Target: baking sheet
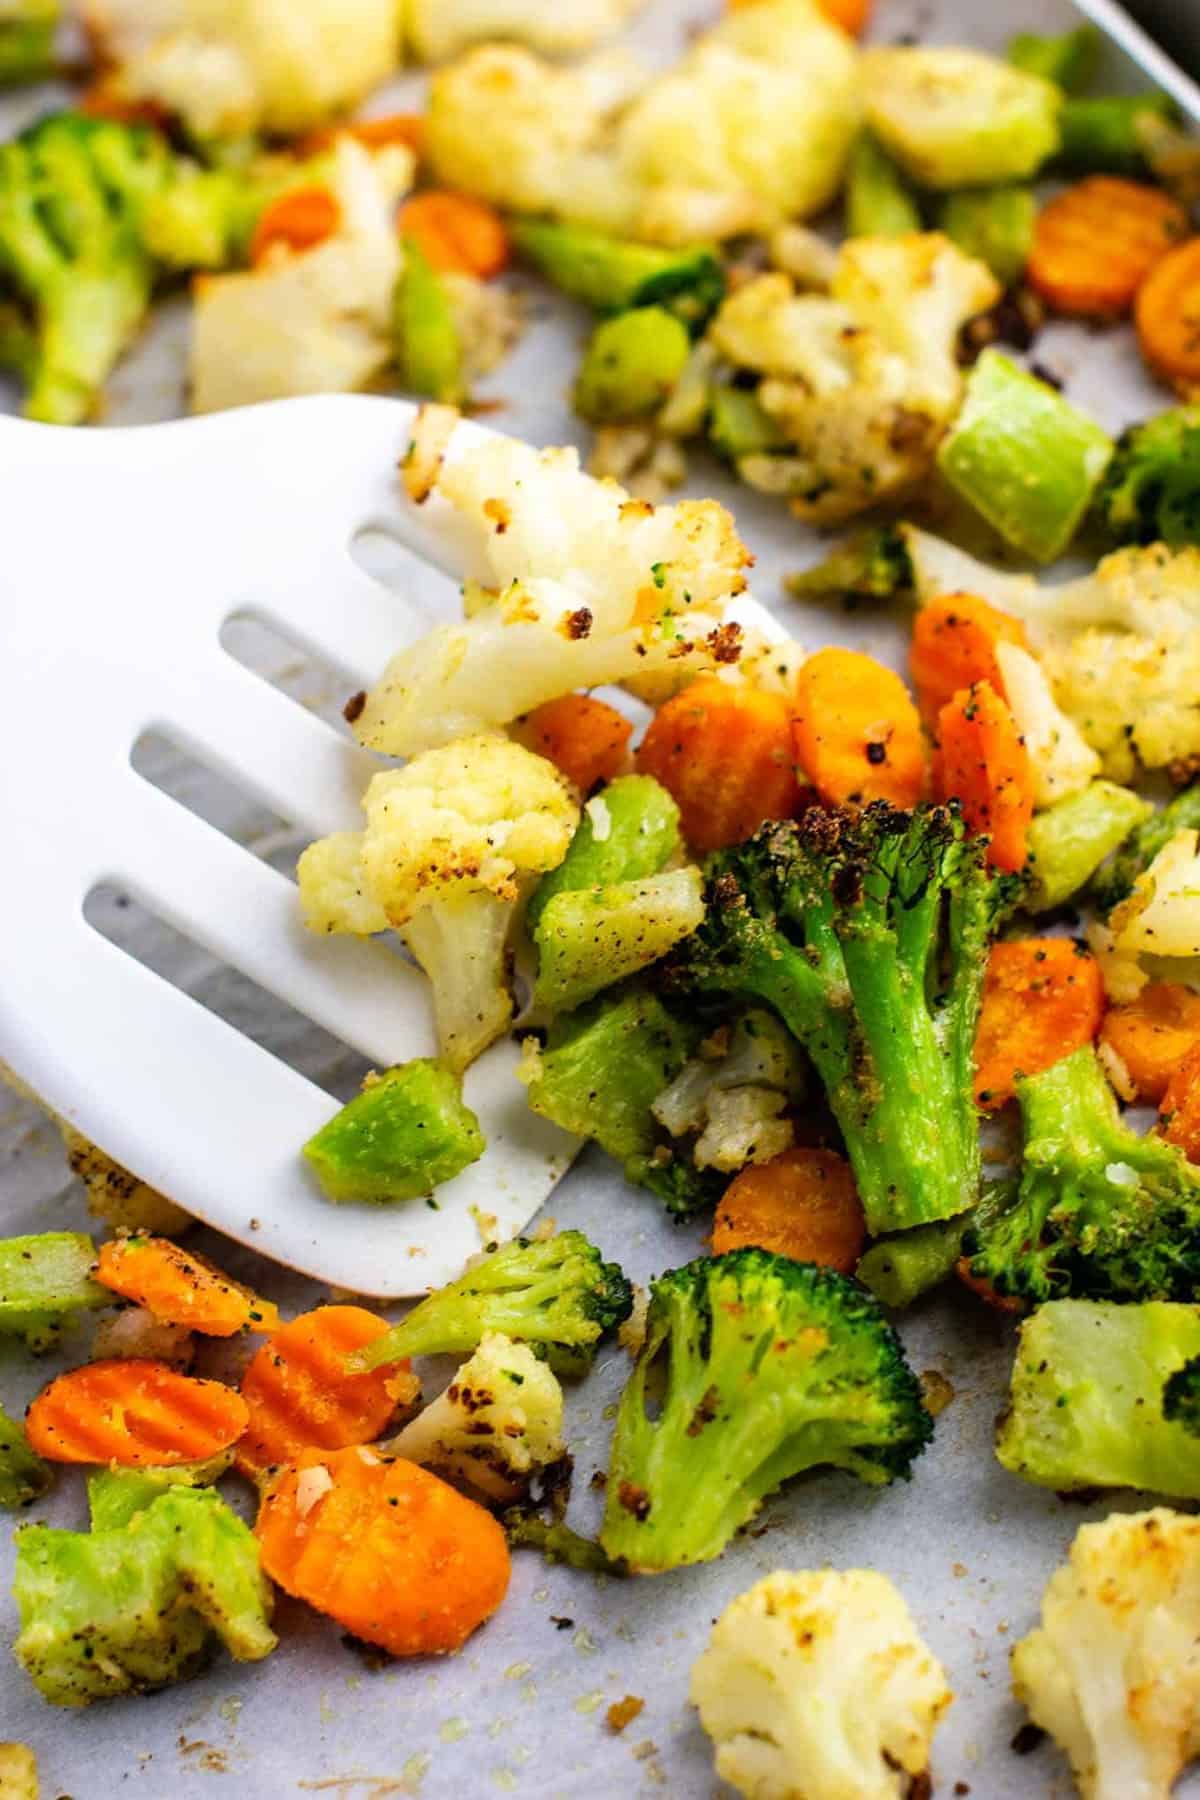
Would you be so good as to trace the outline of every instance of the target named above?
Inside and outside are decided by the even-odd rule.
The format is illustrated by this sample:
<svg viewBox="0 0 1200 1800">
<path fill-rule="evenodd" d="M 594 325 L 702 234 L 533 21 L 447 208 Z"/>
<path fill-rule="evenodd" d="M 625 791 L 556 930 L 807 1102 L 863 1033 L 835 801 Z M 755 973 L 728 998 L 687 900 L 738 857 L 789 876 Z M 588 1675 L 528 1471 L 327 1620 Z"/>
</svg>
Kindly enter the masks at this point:
<svg viewBox="0 0 1200 1800">
<path fill-rule="evenodd" d="M 915 1369 L 941 1372 L 955 1392 L 911 1483 L 880 1493 L 833 1473 L 805 1478 L 767 1506 L 754 1529 L 713 1566 L 641 1582 L 595 1581 L 518 1554 L 509 1601 L 457 1659 L 370 1667 L 327 1622 L 281 1596 L 278 1652 L 256 1668 L 218 1661 L 206 1677 L 156 1696 L 68 1713 L 47 1708 L 15 1666 L 0 1661 L 0 1737 L 26 1741 L 39 1753 L 44 1797 L 267 1800 L 318 1792 L 343 1800 L 496 1796 L 715 1796 L 710 1748 L 687 1702 L 688 1671 L 722 1605 L 775 1567 L 875 1566 L 898 1582 L 959 1696 L 935 1742 L 936 1790 L 1006 1800 L 1072 1792 L 1062 1761 L 1050 1746 L 1021 1759 L 1009 1747 L 1023 1717 L 1008 1695 L 1007 1648 L 1034 1620 L 1043 1583 L 1080 1524 L 1111 1509 L 1065 1504 L 1006 1475 L 991 1455 L 991 1432 L 1011 1361 L 1011 1328 L 964 1295 L 948 1292 L 905 1315 L 901 1329 Z M 100 926 L 341 1096 L 353 1092 L 362 1066 L 355 1058 L 109 892 L 93 909 Z M 817 614 L 781 599 L 780 575 L 818 555 L 818 543 L 774 504 L 731 485 L 698 458 L 689 490 L 725 499 L 758 559 L 754 590 L 805 643 L 852 642 L 901 665 L 903 634 L 878 614 Z M 628 1187 L 604 1156 L 586 1152 L 546 1209 L 562 1224 L 583 1227 L 640 1282 L 697 1252 L 702 1230 L 668 1225 L 653 1198 Z M 482 390 L 502 405 L 490 422 L 540 444 L 579 439 L 565 399 L 583 326 L 582 315 L 540 299 L 538 327 Z M 52 1130 L 33 1109 L 0 1093 L 0 1226 L 5 1232 L 86 1227 L 86 1213 Z M 1054 326 L 1041 337 L 1037 354 L 1111 430 L 1164 404 L 1126 338 Z M 1013 29 L 1061 30 L 1078 20 L 1067 0 L 1021 0 L 991 9 L 969 0 L 878 0 L 877 38 L 919 37 L 999 48 Z M 241 840 L 288 868 L 298 846 L 286 828 L 161 745 L 147 748 L 146 772 Z M 183 312 L 169 310 L 112 384 L 110 425 L 149 421 L 182 411 Z M 600 1505 L 590 1477 L 605 1466 L 613 1405 L 629 1368 L 623 1353 L 611 1348 L 568 1402 L 568 1434 L 578 1470 L 571 1520 L 592 1528 Z M 635 30 L 634 41 L 662 58 L 716 13 L 715 0 L 657 0 Z M 321 674 L 276 644 L 246 641 L 244 655 L 306 704 L 332 711 L 341 698 Z M 197 1242 L 290 1311 L 327 1299 L 326 1291 L 198 1234 Z M 16 1413 L 53 1369 L 0 1344 L 0 1394 Z M 69 1475 L 40 1515 L 72 1527 L 84 1523 L 83 1485 Z M 620 1737 L 605 1727 L 606 1706 L 628 1694 L 646 1707 Z M 10 1547 L 0 1543 L 0 1638 L 11 1641 Z M 0 107 L 0 129 L 13 128 L 41 102 L 26 96 Z M 1178 1791 L 1200 1795 L 1200 1776 Z"/>
</svg>

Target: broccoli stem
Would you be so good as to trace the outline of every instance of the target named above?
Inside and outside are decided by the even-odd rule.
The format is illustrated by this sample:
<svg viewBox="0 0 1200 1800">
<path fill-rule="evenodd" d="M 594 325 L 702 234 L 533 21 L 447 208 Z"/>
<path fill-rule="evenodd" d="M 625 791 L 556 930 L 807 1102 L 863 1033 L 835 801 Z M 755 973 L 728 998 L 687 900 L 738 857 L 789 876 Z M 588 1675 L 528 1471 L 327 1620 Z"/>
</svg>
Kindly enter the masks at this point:
<svg viewBox="0 0 1200 1800">
<path fill-rule="evenodd" d="M 940 224 L 945 233 L 967 254 L 985 262 L 1006 288 L 1015 285 L 1024 271 L 1031 251 L 1038 206 L 1032 187 L 1009 185 L 975 190 L 967 190 L 947 196 L 940 210 Z"/>
<path fill-rule="evenodd" d="M 898 1310 L 907 1306 L 949 1277 L 959 1260 L 970 1214 L 964 1213 L 955 1218 L 926 1225 L 879 1240 L 862 1257 L 855 1272 L 857 1278 L 887 1307 Z"/>
<path fill-rule="evenodd" d="M 514 245 L 538 270 L 566 294 L 602 312 L 622 312 L 637 307 L 664 306 L 695 329 L 702 325 L 724 296 L 724 276 L 718 257 L 708 248 L 665 249 L 617 239 L 576 225 L 533 219 L 516 219 L 510 227 Z"/>
<path fill-rule="evenodd" d="M 0 1508 L 8 1509 L 26 1506 L 46 1491 L 53 1481 L 53 1471 L 50 1465 L 32 1451 L 28 1444 L 23 1427 L 0 1407 Z"/>
<path fill-rule="evenodd" d="M 540 960 L 533 1004 L 553 1012 L 571 1010 L 617 982 L 634 975 L 663 956 L 697 927 L 704 913 L 702 878 L 698 869 L 692 867 L 659 873 L 640 880 L 559 893 L 547 904 L 534 934 Z"/>
<path fill-rule="evenodd" d="M 1069 796 L 1035 817 L 1028 834 L 1032 887 L 1027 901 L 1033 910 L 1041 913 L 1064 905 L 1083 889 L 1100 865 L 1154 809 L 1129 789 L 1105 780 L 1096 780 L 1080 793 Z"/>
<path fill-rule="evenodd" d="M 1060 113 L 1061 144 L 1055 166 L 1070 175 L 1101 173 L 1135 176 L 1146 173 L 1148 138 L 1157 122 L 1175 123 L 1180 115 L 1174 102 L 1164 93 L 1067 100 Z"/>
<path fill-rule="evenodd" d="M 787 437 L 766 412 L 752 392 L 721 383 L 714 386 L 711 395 L 708 429 L 709 442 L 717 455 L 735 464 L 745 457 L 770 453 L 785 448 Z"/>
<path fill-rule="evenodd" d="M 481 1157 L 486 1145 L 476 1117 L 463 1101 L 461 1078 L 434 1060 L 416 1059 L 368 1080 L 361 1092 L 329 1120 L 304 1146 L 304 1155 L 327 1197 L 335 1202 L 396 1203 L 428 1195 Z"/>
<path fill-rule="evenodd" d="M 91 416 L 100 389 L 126 347 L 150 304 L 151 284 L 149 265 L 138 259 L 107 274 L 70 268 L 44 292 L 41 307 L 41 341 L 24 407 L 26 417 L 43 423 L 72 426 Z"/>
<path fill-rule="evenodd" d="M 463 350 L 446 286 L 414 238 L 404 238 L 404 266 L 397 283 L 394 301 L 394 332 L 397 366 L 402 384 L 412 393 L 445 404 L 459 404 L 464 397 Z"/>
<path fill-rule="evenodd" d="M 618 423 L 648 418 L 668 400 L 690 359 L 691 347 L 687 329 L 675 315 L 660 306 L 651 306 L 621 313 L 598 324 L 586 349 L 574 389 L 574 405 L 581 417 L 595 424 Z"/>
<path fill-rule="evenodd" d="M 681 848 L 678 806 L 669 793 L 652 777 L 635 774 L 619 777 L 604 788 L 602 798 L 605 814 L 605 836 L 598 838 L 593 814 L 585 810 L 563 862 L 540 879 L 526 910 L 526 927 L 535 929 L 548 903 L 559 894 L 641 880 L 659 873 Z"/>
<path fill-rule="evenodd" d="M 871 132 L 865 130 L 859 137 L 851 156 L 846 194 L 846 230 L 849 237 L 895 236 L 918 232 L 922 229 L 920 210 L 901 172 Z"/>
<path fill-rule="evenodd" d="M 63 1324 L 79 1312 L 113 1304 L 113 1293 L 93 1280 L 90 1273 L 95 1261 L 95 1247 L 90 1237 L 81 1233 L 55 1232 L 0 1239 L 0 1336 L 9 1334 L 23 1337 L 31 1348 L 42 1350 L 54 1342 Z"/>
<path fill-rule="evenodd" d="M 1098 63 L 1102 41 L 1100 33 L 1093 26 L 1083 25 L 1073 31 L 1053 37 L 1027 33 L 1016 34 L 1008 46 L 1008 60 L 1014 67 L 1052 82 L 1070 94 L 1078 93 L 1090 83 Z"/>
</svg>

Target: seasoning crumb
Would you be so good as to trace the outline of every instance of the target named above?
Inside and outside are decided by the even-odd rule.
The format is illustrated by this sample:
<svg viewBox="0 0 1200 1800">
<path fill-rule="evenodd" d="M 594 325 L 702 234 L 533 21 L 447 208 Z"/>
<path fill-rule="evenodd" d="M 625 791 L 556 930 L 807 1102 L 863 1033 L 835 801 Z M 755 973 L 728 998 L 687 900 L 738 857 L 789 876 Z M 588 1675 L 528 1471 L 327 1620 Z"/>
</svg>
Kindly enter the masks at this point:
<svg viewBox="0 0 1200 1800">
<path fill-rule="evenodd" d="M 639 1742 L 633 1749 L 632 1754 L 637 1761 L 646 1761 L 657 1755 L 657 1747 L 652 1740 L 647 1739 Z"/>
<path fill-rule="evenodd" d="M 952 1566 L 952 1575 L 957 1579 L 961 1579 L 966 1577 L 968 1573 L 967 1566 L 959 1562 L 955 1562 Z"/>
<path fill-rule="evenodd" d="M 1011 1749 L 1019 1756 L 1027 1756 L 1037 1751 L 1045 1740 L 1047 1734 L 1042 1728 L 1031 1722 L 1026 1722 L 1016 1733 L 1011 1741 Z"/>
<path fill-rule="evenodd" d="M 926 1407 L 931 1416 L 936 1418 L 946 1409 L 955 1397 L 955 1390 L 952 1384 L 940 1371 L 932 1369 L 922 1372 L 920 1379 L 921 1388 Z"/>
<path fill-rule="evenodd" d="M 607 1709 L 606 1720 L 609 1730 L 615 1734 L 620 1734 L 644 1709 L 645 1702 L 641 1697 L 626 1695 L 622 1700 L 612 1703 Z"/>
<path fill-rule="evenodd" d="M 961 1780 L 955 1782 L 953 1790 L 954 1795 L 960 1797 L 967 1796 L 972 1792 L 969 1783 Z"/>
<path fill-rule="evenodd" d="M 550 1615 L 551 1622 L 559 1632 L 563 1631 L 573 1629 L 575 1624 L 573 1617 Z"/>
</svg>

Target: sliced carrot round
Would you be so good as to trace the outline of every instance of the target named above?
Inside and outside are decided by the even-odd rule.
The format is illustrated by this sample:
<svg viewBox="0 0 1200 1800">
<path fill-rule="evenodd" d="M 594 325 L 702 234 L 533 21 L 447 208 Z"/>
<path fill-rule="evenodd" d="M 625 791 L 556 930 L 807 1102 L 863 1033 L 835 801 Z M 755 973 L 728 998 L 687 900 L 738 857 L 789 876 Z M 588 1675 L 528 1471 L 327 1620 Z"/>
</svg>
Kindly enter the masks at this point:
<svg viewBox="0 0 1200 1800">
<path fill-rule="evenodd" d="M 989 956 L 975 1049 L 977 1102 L 986 1110 L 994 1110 L 1013 1098 L 1017 1079 L 1039 1073 L 1096 1038 L 1104 1015 L 1104 990 L 1099 964 L 1082 946 L 1067 938 L 1035 938 L 995 944 Z"/>
<path fill-rule="evenodd" d="M 1147 277 L 1187 232 L 1187 217 L 1180 205 L 1158 187 L 1100 174 L 1078 183 L 1053 199 L 1039 214 L 1026 274 L 1031 286 L 1059 312 L 1075 316 L 1117 316 L 1128 312 Z"/>
<path fill-rule="evenodd" d="M 455 1652 L 502 1603 L 510 1579 L 510 1557 L 503 1530 L 485 1509 L 413 1462 L 383 1459 L 362 1447 L 329 1452 L 306 1451 L 272 1483 L 263 1501 L 256 1526 L 265 1572 L 286 1591 L 334 1619 L 354 1635 L 399 1657 Z"/>
<path fill-rule="evenodd" d="M 940 799 L 959 801 L 968 828 L 989 838 L 988 858 L 993 867 L 1010 872 L 1022 869 L 1028 857 L 1027 835 L 1034 811 L 1033 773 L 1029 756 L 1009 708 L 986 680 L 956 695 L 937 715 L 938 754 L 935 767 Z"/>
<path fill-rule="evenodd" d="M 666 702 L 652 719 L 635 758 L 638 770 L 657 779 L 679 804 L 684 837 L 695 850 L 705 852 L 742 842 L 767 821 L 794 818 L 802 800 L 793 765 L 790 706 L 780 695 L 703 676 Z"/>
<path fill-rule="evenodd" d="M 851 1274 L 859 1261 L 866 1235 L 865 1217 L 849 1165 L 841 1155 L 827 1149 L 798 1147 L 742 1171 L 727 1188 L 717 1208 L 712 1235 L 713 1254 L 751 1246 Z"/>
<path fill-rule="evenodd" d="M 293 190 L 280 196 L 265 207 L 257 222 L 250 249 L 250 262 L 255 266 L 260 265 L 274 245 L 283 244 L 295 251 L 303 251 L 317 246 L 336 233 L 340 220 L 340 207 L 335 195 L 324 187 L 315 186 Z"/>
<path fill-rule="evenodd" d="M 1161 1102 L 1160 1115 L 1162 1133 L 1167 1140 L 1180 1148 L 1191 1162 L 1200 1164 L 1200 1040 L 1185 1055 L 1171 1076 Z"/>
<path fill-rule="evenodd" d="M 914 623 L 909 663 L 921 713 L 926 722 L 933 724 L 942 708 L 959 692 L 984 679 L 1003 697 L 1004 686 L 995 647 L 1004 641 L 1028 650 L 1027 636 L 1020 622 L 973 595 L 963 593 L 937 599 L 918 610 Z"/>
<path fill-rule="evenodd" d="M 1139 341 L 1146 360 L 1159 375 L 1189 396 L 1200 390 L 1200 237 L 1194 237 L 1163 258 L 1141 287 L 1135 308 Z"/>
<path fill-rule="evenodd" d="M 585 796 L 600 784 L 614 780 L 625 764 L 633 725 L 612 706 L 584 693 L 571 693 L 544 703 L 522 719 L 515 735 L 528 748 L 550 760 Z"/>
<path fill-rule="evenodd" d="M 485 280 L 500 273 L 509 262 L 510 244 L 504 221 L 493 207 L 472 196 L 448 190 L 427 190 L 413 196 L 400 208 L 399 227 L 402 236 L 416 240 L 431 267 L 443 272 L 462 272 Z"/>
<path fill-rule="evenodd" d="M 100 1360 L 57 1377 L 40 1392 L 27 1411 L 26 1430 L 32 1448 L 48 1460 L 69 1463 L 114 1463 L 124 1466 L 164 1466 L 209 1459 L 235 1444 L 247 1425 L 247 1404 L 237 1392 L 221 1383 L 184 1376 L 164 1363 L 142 1359 Z"/>
<path fill-rule="evenodd" d="M 1200 995 L 1179 983 L 1150 983 L 1133 1002 L 1113 1007 L 1105 1017 L 1100 1040 L 1114 1053 L 1128 1074 L 1138 1100 L 1157 1105 L 1166 1093 L 1172 1075 L 1200 1040 Z"/>
<path fill-rule="evenodd" d="M 910 808 L 922 798 L 926 785 L 926 761 L 919 717 L 908 690 L 900 677 L 870 656 L 846 649 L 830 648 L 817 652 L 802 665 L 796 682 L 794 744 L 798 766 L 824 803 L 861 805 L 885 799 L 898 807 Z"/>
<path fill-rule="evenodd" d="M 159 1320 L 212 1336 L 229 1336 L 244 1328 L 265 1332 L 275 1330 L 280 1322 L 275 1308 L 229 1278 L 206 1259 L 165 1238 L 136 1235 L 113 1240 L 101 1246 L 95 1277 L 113 1292 L 147 1309 Z"/>
</svg>

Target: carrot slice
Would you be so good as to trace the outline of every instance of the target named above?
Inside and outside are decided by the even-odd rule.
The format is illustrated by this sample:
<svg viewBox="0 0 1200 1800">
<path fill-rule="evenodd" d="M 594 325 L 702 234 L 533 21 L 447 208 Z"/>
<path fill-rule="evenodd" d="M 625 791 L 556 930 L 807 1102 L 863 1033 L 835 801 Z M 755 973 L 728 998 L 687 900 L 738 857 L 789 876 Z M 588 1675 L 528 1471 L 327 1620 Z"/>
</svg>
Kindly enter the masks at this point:
<svg viewBox="0 0 1200 1800">
<path fill-rule="evenodd" d="M 250 258 L 252 265 L 258 266 L 275 245 L 284 244 L 296 251 L 304 251 L 322 243 L 338 229 L 341 209 L 336 198 L 327 188 L 314 186 L 296 189 L 282 195 L 266 206 L 258 220 L 251 243 Z"/>
<path fill-rule="evenodd" d="M 387 1321 L 357 1306 L 322 1306 L 285 1324 L 260 1348 L 242 1375 L 241 1394 L 249 1410 L 248 1426 L 237 1448 L 237 1466 L 252 1477 L 272 1465 L 293 1462 L 300 1452 L 311 1447 L 333 1449 L 366 1443 L 382 1434 L 397 1406 L 397 1375 L 409 1371 L 408 1363 L 385 1365 L 371 1372 L 348 1374 L 345 1367 L 347 1357 L 375 1341 L 390 1329 Z"/>
<path fill-rule="evenodd" d="M 240 1394 L 218 1382 L 187 1377 L 161 1362 L 145 1359 L 114 1359 L 95 1362 L 57 1377 L 40 1392 L 27 1411 L 26 1432 L 31 1448 L 48 1460 L 67 1463 L 114 1463 L 124 1466 L 163 1466 L 209 1459 L 235 1443 L 246 1427 L 249 1412 Z"/>
<path fill-rule="evenodd" d="M 527 748 L 547 758 L 585 794 L 601 783 L 608 783 L 620 772 L 625 762 L 633 726 L 613 707 L 589 695 L 574 692 L 544 703 L 521 720 L 516 735 Z"/>
<path fill-rule="evenodd" d="M 451 191 L 431 189 L 415 195 L 400 208 L 399 227 L 402 236 L 416 240 L 429 263 L 438 271 L 467 273 L 484 280 L 500 273 L 510 260 L 510 245 L 504 221 L 495 209 L 475 197 Z"/>
<path fill-rule="evenodd" d="M 782 696 L 704 676 L 667 701 L 654 715 L 635 758 L 638 770 L 659 780 L 679 805 L 684 836 L 694 849 L 707 852 L 746 840 L 765 821 L 793 818 L 802 803 L 793 765 L 790 706 Z"/>
<path fill-rule="evenodd" d="M 825 1148 L 793 1148 L 762 1164 L 746 1168 L 730 1184 L 719 1203 L 711 1236 L 714 1255 L 749 1246 L 852 1274 L 857 1265 L 866 1236 L 865 1218 L 849 1165 L 843 1157 Z"/>
<path fill-rule="evenodd" d="M 1189 396 L 1200 389 L 1200 237 L 1194 237 L 1162 258 L 1139 291 L 1136 307 L 1137 330 L 1143 355 L 1155 372 Z"/>
<path fill-rule="evenodd" d="M 1167 1140 L 1180 1148 L 1191 1162 L 1200 1164 L 1200 1040 L 1185 1055 L 1171 1075 L 1161 1102 L 1160 1117 L 1162 1134 Z"/>
<path fill-rule="evenodd" d="M 794 745 L 799 768 L 826 804 L 863 804 L 883 798 L 900 807 L 912 807 L 922 798 L 926 783 L 925 755 L 919 718 L 908 689 L 898 675 L 863 653 L 831 647 L 818 652 L 801 666 L 796 685 Z"/>
<path fill-rule="evenodd" d="M 275 1308 L 223 1274 L 212 1263 L 166 1238 L 133 1235 L 102 1244 L 95 1273 L 96 1279 L 119 1295 L 142 1306 L 160 1320 L 212 1336 L 229 1336 L 246 1327 L 263 1332 L 276 1330 L 280 1322 Z"/>
<path fill-rule="evenodd" d="M 1084 180 L 1054 198 L 1038 215 L 1027 271 L 1028 282 L 1058 312 L 1074 316 L 1118 316 L 1129 312 L 1145 279 L 1188 231 L 1187 217 L 1181 206 L 1158 187 L 1100 174 Z"/>
<path fill-rule="evenodd" d="M 853 36 L 861 36 L 869 21 L 872 9 L 872 0 L 818 0 L 819 9 L 831 21 Z"/>
<path fill-rule="evenodd" d="M 982 681 L 957 694 L 938 714 L 938 756 L 935 766 L 940 798 L 958 800 L 969 828 L 990 837 L 988 859 L 993 866 L 1004 871 L 1019 871 L 1028 859 L 1027 834 L 1034 810 L 1033 776 L 1030 758 L 1008 707 L 988 681 Z"/>
<path fill-rule="evenodd" d="M 935 600 L 918 611 L 914 623 L 909 663 L 922 717 L 931 725 L 957 692 L 986 680 L 1003 697 L 1004 684 L 996 654 L 997 643 L 1011 643 L 1028 650 L 1028 639 L 1021 623 L 978 597 L 963 593 Z"/>
<path fill-rule="evenodd" d="M 977 1102 L 986 1110 L 994 1110 L 1013 1098 L 1018 1078 L 1039 1073 L 1096 1038 L 1104 1013 L 1104 992 L 1099 964 L 1081 945 L 1067 938 L 1035 938 L 995 944 L 989 957 L 975 1048 Z"/>
<path fill-rule="evenodd" d="M 486 1510 L 413 1462 L 383 1459 L 367 1449 L 351 1448 L 328 1452 L 306 1451 L 272 1483 L 263 1501 L 256 1525 L 264 1570 L 281 1588 L 336 1620 L 355 1636 L 400 1656 L 453 1653 L 501 1605 L 510 1579 L 510 1556 L 502 1528 Z"/>
<path fill-rule="evenodd" d="M 1113 1007 L 1106 1015 L 1101 1033 L 1101 1042 L 1116 1055 L 1127 1073 L 1138 1101 L 1158 1105 L 1166 1093 L 1173 1074 L 1200 1039 L 1200 996 L 1181 984 L 1161 982 L 1148 985 L 1134 1002 Z"/>
</svg>

